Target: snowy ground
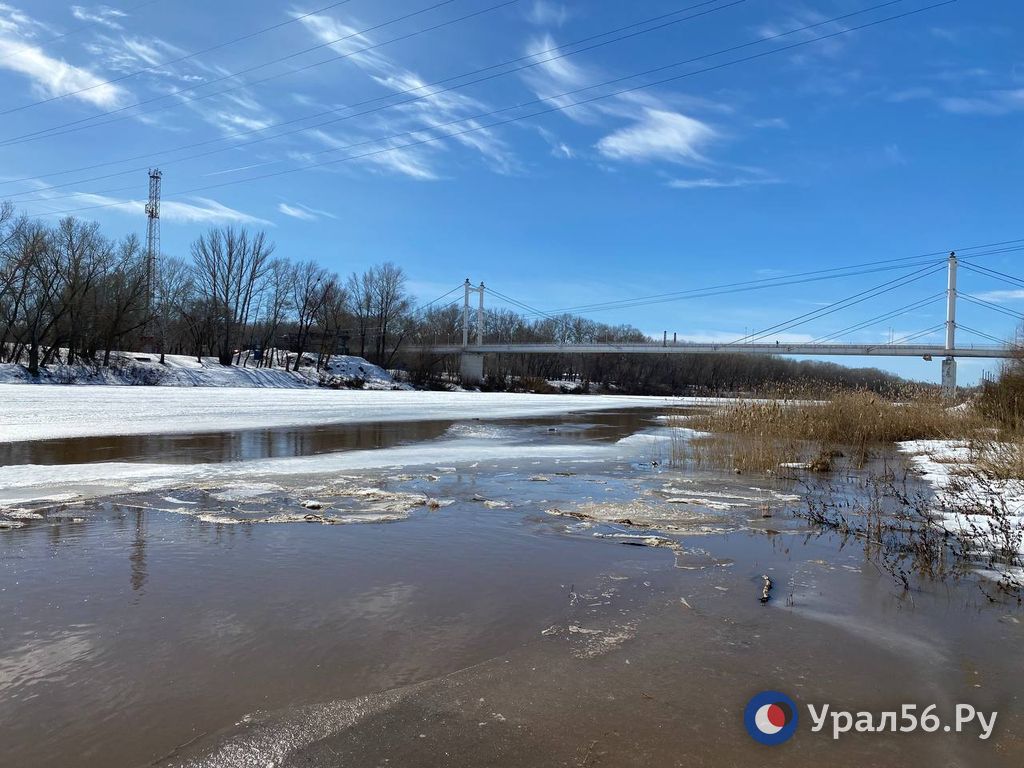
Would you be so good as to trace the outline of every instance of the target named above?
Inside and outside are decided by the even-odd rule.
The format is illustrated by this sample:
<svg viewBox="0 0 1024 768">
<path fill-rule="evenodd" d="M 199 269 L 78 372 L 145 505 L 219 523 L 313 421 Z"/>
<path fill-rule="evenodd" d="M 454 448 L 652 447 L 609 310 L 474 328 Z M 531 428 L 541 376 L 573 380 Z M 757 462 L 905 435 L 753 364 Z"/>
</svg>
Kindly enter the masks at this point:
<svg viewBox="0 0 1024 768">
<path fill-rule="evenodd" d="M 12 364 L 0 364 L 0 384 L 55 384 L 110 385 L 149 384 L 162 386 L 191 387 L 306 388 L 319 385 L 321 376 L 312 364 L 300 368 L 298 372 L 286 371 L 282 368 L 257 368 L 251 365 L 222 366 L 216 358 L 206 357 L 199 360 L 192 356 L 166 355 L 164 365 L 159 364 L 159 356 L 142 353 L 115 353 L 112 366 L 94 368 L 83 365 L 51 365 L 42 371 L 38 379 L 31 378 L 23 366 Z M 390 390 L 399 386 L 385 370 L 359 357 L 338 355 L 331 357 L 324 372 L 330 382 L 343 387 L 359 387 L 367 389 Z"/>
<path fill-rule="evenodd" d="M 0 384 L 0 442 L 10 442 L 86 436 L 185 433 L 375 422 L 514 418 L 633 407 L 663 407 L 684 402 L 679 399 L 647 397 L 393 391 L 374 391 L 310 389 L 111 387 L 33 387 Z"/>
<path fill-rule="evenodd" d="M 899 443 L 900 451 L 909 455 L 911 465 L 936 489 L 938 524 L 950 532 L 994 549 L 1014 549 L 1024 556 L 1024 481 L 1015 479 L 1008 480 L 989 478 L 977 469 L 975 450 L 966 440 L 919 440 Z"/>
</svg>

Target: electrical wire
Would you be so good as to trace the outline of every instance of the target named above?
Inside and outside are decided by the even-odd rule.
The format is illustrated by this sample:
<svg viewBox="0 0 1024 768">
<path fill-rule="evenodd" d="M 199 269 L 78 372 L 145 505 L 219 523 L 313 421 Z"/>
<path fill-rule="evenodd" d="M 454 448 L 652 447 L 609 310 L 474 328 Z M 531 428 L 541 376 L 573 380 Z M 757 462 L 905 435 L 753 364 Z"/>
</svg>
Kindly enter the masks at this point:
<svg viewBox="0 0 1024 768">
<path fill-rule="evenodd" d="M 264 142 L 322 128 L 342 121 L 436 97 L 441 94 L 515 73 L 553 61 L 615 43 L 734 6 L 747 1 L 739 0 L 704 11 L 700 13 L 673 20 L 651 27 L 543 59 L 539 59 L 508 70 L 443 88 L 434 89 L 435 86 L 479 74 L 578 45 L 582 43 L 656 21 L 665 17 L 680 14 L 718 0 L 706 0 L 704 2 L 591 36 L 575 41 L 543 50 L 461 74 L 339 107 L 245 131 L 236 132 L 204 141 L 183 145 L 160 152 L 159 155 L 205 146 L 266 131 L 272 128 L 285 126 L 329 115 L 336 116 L 329 120 L 262 137 L 238 144 L 231 144 L 208 151 L 162 162 L 165 166 L 218 154 L 223 152 L 242 149 Z M 136 173 L 148 169 L 152 162 L 152 153 L 90 165 L 71 170 L 59 171 L 32 177 L 0 181 L 0 185 L 26 182 L 94 169 L 149 158 L 151 162 L 144 166 L 60 184 L 49 185 L 18 194 L 17 196 L 40 194 L 50 190 Z M 428 89 L 432 90 L 419 96 L 348 115 L 338 116 L 342 110 L 348 110 Z M 189 100 L 196 100 L 225 93 L 236 88 L 232 88 L 200 96 Z M 330 148 L 324 151 L 338 151 L 343 148 Z M 343 55 L 350 56 L 363 51 L 356 51 Z M 99 124 L 105 125 L 116 121 L 110 120 Z M 122 191 L 133 186 L 109 191 Z M 344 56 L 331 58 L 336 61 Z M 137 116 L 132 114 L 122 119 Z M 454 19 L 450 24 L 462 19 Z"/>
<path fill-rule="evenodd" d="M 851 28 L 772 49 L 679 75 L 614 91 L 573 102 L 557 104 L 545 110 L 491 123 L 475 124 L 464 130 L 416 139 L 407 143 L 383 147 L 379 150 L 329 161 L 319 162 L 236 180 L 196 187 L 176 193 L 171 197 L 179 197 L 216 188 L 255 181 L 371 157 L 429 143 L 517 122 L 531 118 L 564 111 L 577 106 L 679 80 L 695 75 L 722 69 L 744 62 L 866 29 L 957 2 L 957 0 L 942 0 L 944 1 L 883 18 Z M 50 211 L 50 215 L 74 213 L 120 206 L 122 202 L 86 206 L 62 211 Z M 423 131 L 417 130 L 398 135 L 421 135 Z M 464 118 L 452 123 L 465 122 L 475 118 Z M 518 105 L 497 112 L 518 109 Z M 632 79 L 639 76 L 631 76 L 615 80 Z M 378 142 L 383 139 L 376 139 L 365 143 Z M 583 90 L 599 87 L 595 85 Z M 542 100 L 551 100 L 551 96 Z"/>
<path fill-rule="evenodd" d="M 39 42 L 37 45 L 46 45 L 90 29 L 100 22 L 93 21 L 72 29 L 68 31 Z M 159 0 L 146 0 L 146 1 L 124 8 L 110 9 L 125 14 L 127 14 L 147 6 L 155 4 Z M 34 46 L 25 46 L 25 47 L 0 55 L 0 61 L 15 57 L 27 52 L 33 50 Z"/>
<path fill-rule="evenodd" d="M 153 64 L 108 80 L 101 81 L 79 89 L 66 92 L 1 111 L 0 116 L 13 113 L 87 92 L 101 87 L 118 83 L 141 74 L 182 62 L 256 37 L 351 2 L 351 0 L 340 0 L 322 8 L 299 15 L 278 23 L 186 55 Z"/>
<path fill-rule="evenodd" d="M 0 146 L 8 146 L 63 135 L 87 128 L 102 126 L 125 119 L 149 114 L 165 109 L 149 110 L 110 120 L 81 125 L 108 115 L 118 114 L 137 107 L 157 102 L 250 72 L 364 35 L 369 32 L 400 22 L 451 3 L 456 0 L 442 0 L 433 5 L 317 45 L 281 58 L 211 79 L 198 84 L 179 89 L 114 109 L 0 141 Z M 347 58 L 448 25 L 517 3 L 520 0 L 505 0 L 500 3 L 424 29 L 418 30 L 326 60 L 321 63 Z M 304 67 L 255 82 L 261 82 L 310 68 Z M 224 93 L 253 85 L 254 83 L 246 83 L 218 92 Z M 198 97 L 181 99 L 172 106 L 197 100 Z"/>
</svg>

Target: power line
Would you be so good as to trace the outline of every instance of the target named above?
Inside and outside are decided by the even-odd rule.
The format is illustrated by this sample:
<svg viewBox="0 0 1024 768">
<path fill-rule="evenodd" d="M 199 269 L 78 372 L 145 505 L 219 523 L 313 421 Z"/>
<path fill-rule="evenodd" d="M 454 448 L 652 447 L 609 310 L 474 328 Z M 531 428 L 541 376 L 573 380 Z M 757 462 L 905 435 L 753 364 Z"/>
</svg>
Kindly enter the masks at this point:
<svg viewBox="0 0 1024 768">
<path fill-rule="evenodd" d="M 34 46 L 28 46 L 12 51 L 0 56 L 0 61 L 20 55 L 31 50 L 39 45 L 46 45 L 79 33 L 88 30 L 100 22 L 93 21 L 72 29 L 66 32 L 59 34 L 40 42 Z M 156 3 L 159 0 L 148 0 L 126 8 L 112 9 L 124 14 L 128 14 L 136 10 Z"/>
<path fill-rule="evenodd" d="M 399 150 L 423 145 L 516 122 L 530 118 L 562 111 L 586 104 L 663 84 L 699 74 L 746 62 L 868 28 L 955 3 L 959 0 L 942 0 L 944 1 L 910 11 L 767 51 L 644 84 L 633 86 L 568 104 L 558 105 L 529 114 L 481 125 L 475 125 L 460 131 L 415 140 L 402 145 L 387 147 L 357 155 L 353 155 L 335 160 L 315 163 L 237 180 L 195 188 L 173 194 L 179 196 L 261 180 L 365 158 Z M 117 202 L 88 206 L 62 211 L 50 211 L 51 215 L 66 214 L 119 206 L 124 204 Z M 422 129 L 404 134 L 422 134 Z M 507 111 L 517 106 L 496 111 Z M 469 117 L 454 122 L 465 122 Z M 630 79 L 639 75 L 635 75 L 625 79 Z"/>
<path fill-rule="evenodd" d="M 384 110 L 407 105 L 419 101 L 436 97 L 441 94 L 509 75 L 546 63 L 615 43 L 741 4 L 747 0 L 738 0 L 689 16 L 672 20 L 625 35 L 542 59 L 537 57 L 576 46 L 595 39 L 631 29 L 710 4 L 719 0 L 706 0 L 700 3 L 605 32 L 508 60 L 457 75 L 328 110 L 252 129 L 180 146 L 158 153 L 160 155 L 195 148 L 267 131 L 272 128 L 285 126 L 334 114 L 333 119 L 258 138 L 244 143 L 227 145 L 210 151 L 179 158 L 164 162 L 165 166 L 251 146 L 263 142 L 317 129 L 340 122 Z M 25 182 L 98 168 L 136 160 L 149 159 L 146 166 L 60 184 L 50 185 L 17 195 L 34 195 L 50 190 L 134 173 L 148 168 L 152 160 L 152 155 L 148 153 L 127 158 L 95 164 L 71 170 L 55 172 L 38 176 L 0 181 L 0 184 Z M 416 97 L 347 115 L 339 116 L 341 110 L 348 110 L 420 91 L 440 85 L 529 60 L 536 60 L 508 70 L 431 91 Z M 232 88 L 195 97 L 181 102 L 198 100 L 222 94 L 238 88 Z M 360 53 L 368 49 L 362 49 L 328 60 L 333 61 Z M 104 125 L 138 115 L 131 115 L 95 125 Z M 450 24 L 460 21 L 466 17 L 461 17 L 445 23 Z M 75 130 L 83 130 L 94 126 L 89 125 Z M 168 109 L 178 105 L 171 105 L 160 109 Z M 239 87 L 247 87 L 254 83 L 248 83 Z M 39 137 L 46 138 L 63 133 Z M 503 4 L 487 10 L 500 8 Z M 324 151 L 339 151 L 335 148 Z"/>
<path fill-rule="evenodd" d="M 0 141 L 0 146 L 7 146 L 54 137 L 86 129 L 105 125 L 125 119 L 164 110 L 164 108 L 135 113 L 110 120 L 81 125 L 105 116 L 121 113 L 134 108 L 166 99 L 244 74 L 342 42 L 430 11 L 456 1 L 442 0 L 430 6 L 305 49 L 292 54 L 174 91 L 111 110 L 6 139 Z M 446 22 L 423 30 L 419 30 L 352 52 L 331 58 L 322 63 L 346 58 L 421 34 L 453 22 Z M 507 0 L 497 5 L 473 12 L 456 20 L 460 21 L 517 3 L 520 0 Z M 224 93 L 249 86 L 254 83 L 246 83 L 218 92 Z M 203 97 L 180 99 L 174 106 L 196 100 Z M 297 72 L 310 67 L 303 67 L 293 71 Z M 269 77 L 260 82 L 275 78 Z M 287 73 L 280 73 L 277 77 Z"/>
<path fill-rule="evenodd" d="M 194 58 L 256 37 L 302 20 L 309 17 L 346 4 L 352 0 L 340 0 L 331 4 L 278 23 L 189 54 L 147 66 L 111 79 L 95 83 L 86 87 L 56 95 L 26 104 L 0 111 L 0 116 L 9 114 L 83 93 L 108 85 L 118 83 L 144 73 Z"/>
</svg>

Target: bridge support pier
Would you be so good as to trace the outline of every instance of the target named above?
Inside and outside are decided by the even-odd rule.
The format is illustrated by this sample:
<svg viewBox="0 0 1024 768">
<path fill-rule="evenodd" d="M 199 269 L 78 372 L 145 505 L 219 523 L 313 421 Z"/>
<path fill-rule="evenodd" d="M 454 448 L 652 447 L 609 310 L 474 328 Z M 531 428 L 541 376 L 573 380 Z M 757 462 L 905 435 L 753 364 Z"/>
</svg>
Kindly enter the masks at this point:
<svg viewBox="0 0 1024 768">
<path fill-rule="evenodd" d="M 954 397 L 956 393 L 957 383 L 957 363 L 955 357 L 945 357 L 941 363 L 941 382 L 943 393 L 946 397 Z"/>
<path fill-rule="evenodd" d="M 483 382 L 484 374 L 484 354 L 480 353 L 463 351 L 460 355 L 460 378 L 463 385 L 477 385 Z"/>
</svg>

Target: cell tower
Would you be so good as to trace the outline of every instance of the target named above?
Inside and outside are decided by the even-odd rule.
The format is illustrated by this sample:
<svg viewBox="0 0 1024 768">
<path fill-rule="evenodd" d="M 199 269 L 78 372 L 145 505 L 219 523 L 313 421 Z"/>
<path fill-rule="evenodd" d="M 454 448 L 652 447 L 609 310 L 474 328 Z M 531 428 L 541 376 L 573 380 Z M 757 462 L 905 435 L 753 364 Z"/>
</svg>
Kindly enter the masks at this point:
<svg viewBox="0 0 1024 768">
<path fill-rule="evenodd" d="M 155 285 L 157 262 L 160 250 L 160 201 L 162 172 L 158 169 L 150 169 L 149 174 L 149 198 L 145 211 L 148 218 L 147 239 L 147 275 L 147 294 L 151 311 L 155 300 Z"/>
</svg>

